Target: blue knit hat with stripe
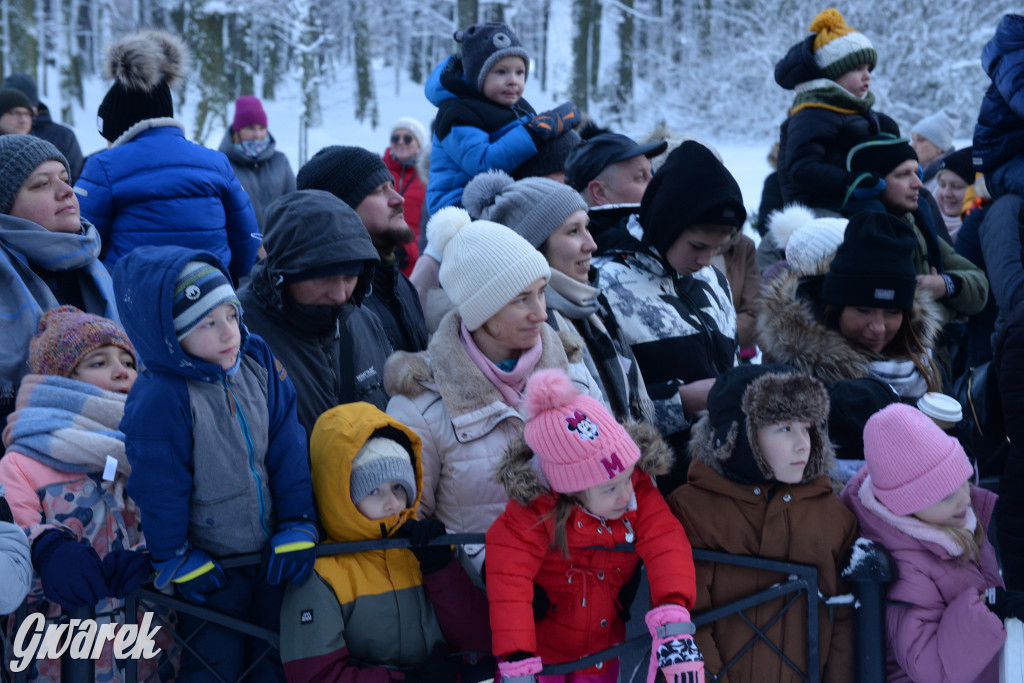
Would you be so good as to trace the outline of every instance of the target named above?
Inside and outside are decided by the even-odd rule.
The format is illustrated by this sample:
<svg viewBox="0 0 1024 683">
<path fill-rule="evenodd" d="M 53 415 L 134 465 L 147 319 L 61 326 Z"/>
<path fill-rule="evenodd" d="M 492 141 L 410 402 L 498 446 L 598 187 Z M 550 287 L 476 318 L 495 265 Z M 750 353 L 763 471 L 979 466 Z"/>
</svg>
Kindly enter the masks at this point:
<svg viewBox="0 0 1024 683">
<path fill-rule="evenodd" d="M 194 260 L 189 262 L 182 271 L 175 284 L 172 313 L 175 333 L 179 342 L 193 330 L 209 313 L 222 304 L 232 304 L 241 319 L 241 306 L 233 287 L 224 274 L 218 267 L 208 262 Z"/>
</svg>

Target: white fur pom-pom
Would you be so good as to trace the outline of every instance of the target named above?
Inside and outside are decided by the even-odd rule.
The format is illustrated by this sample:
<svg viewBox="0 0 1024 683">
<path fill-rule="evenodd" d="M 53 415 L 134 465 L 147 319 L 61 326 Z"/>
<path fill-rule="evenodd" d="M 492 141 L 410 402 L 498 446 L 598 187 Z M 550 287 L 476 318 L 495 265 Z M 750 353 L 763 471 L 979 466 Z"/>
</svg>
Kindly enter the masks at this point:
<svg viewBox="0 0 1024 683">
<path fill-rule="evenodd" d="M 808 224 L 816 218 L 813 212 L 806 206 L 799 204 L 791 204 L 782 209 L 771 213 L 768 219 L 768 228 L 776 245 L 781 249 L 785 249 L 793 233 L 798 229 Z"/>
<path fill-rule="evenodd" d="M 450 206 L 440 210 L 431 217 L 427 224 L 427 237 L 432 247 L 439 253 L 443 254 L 445 247 L 454 236 L 464 227 L 470 224 L 472 220 L 468 212 L 460 207 Z"/>
</svg>

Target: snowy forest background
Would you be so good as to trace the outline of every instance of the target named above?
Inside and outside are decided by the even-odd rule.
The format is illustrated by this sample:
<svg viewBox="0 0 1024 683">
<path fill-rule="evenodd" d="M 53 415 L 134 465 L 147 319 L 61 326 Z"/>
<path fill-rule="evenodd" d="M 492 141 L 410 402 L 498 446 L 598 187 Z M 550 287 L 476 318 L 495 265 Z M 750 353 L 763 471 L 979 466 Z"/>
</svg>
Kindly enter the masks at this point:
<svg viewBox="0 0 1024 683">
<path fill-rule="evenodd" d="M 828 0 L 437 0 L 7 0 L 0 0 L 0 72 L 28 72 L 38 80 L 41 97 L 55 116 L 77 129 L 91 127 L 96 106 L 86 96 L 94 91 L 96 103 L 109 83 L 102 78 L 103 50 L 113 39 L 140 27 L 161 27 L 181 34 L 193 52 L 192 74 L 176 99 L 192 139 L 214 146 L 230 120 L 233 99 L 242 94 L 257 94 L 270 106 L 285 91 L 293 101 L 287 111 L 298 121 L 298 164 L 313 154 L 306 131 L 355 123 L 369 131 L 393 122 L 382 117 L 381 99 L 423 97 L 421 85 L 434 66 L 457 47 L 451 37 L 455 29 L 478 20 L 502 20 L 514 25 L 534 60 L 525 96 L 537 106 L 572 100 L 604 125 L 639 136 L 661 121 L 674 131 L 720 140 L 762 141 L 767 149 L 793 95 L 774 83 L 773 66 L 791 45 L 807 35 L 807 25 Z M 980 51 L 1004 13 L 1021 9 L 1009 0 L 954 0 L 940 3 L 917 0 L 847 0 L 835 4 L 850 25 L 871 38 L 880 56 L 872 84 L 879 109 L 893 116 L 905 131 L 920 118 L 943 106 L 961 115 L 957 139 L 969 139 L 987 79 L 980 66 Z"/>
</svg>

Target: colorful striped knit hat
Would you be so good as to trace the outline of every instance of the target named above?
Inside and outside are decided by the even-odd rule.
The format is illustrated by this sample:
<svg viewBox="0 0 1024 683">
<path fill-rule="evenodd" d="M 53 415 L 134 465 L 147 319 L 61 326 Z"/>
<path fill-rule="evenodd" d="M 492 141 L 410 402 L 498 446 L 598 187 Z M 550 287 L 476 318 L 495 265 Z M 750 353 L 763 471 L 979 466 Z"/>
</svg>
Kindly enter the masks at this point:
<svg viewBox="0 0 1024 683">
<path fill-rule="evenodd" d="M 37 334 L 30 341 L 29 362 L 31 373 L 69 377 L 84 357 L 98 348 L 110 345 L 118 347 L 130 353 L 137 363 L 137 353 L 122 327 L 112 320 L 88 313 L 68 304 L 47 311 L 40 321 Z"/>
<path fill-rule="evenodd" d="M 233 288 L 221 269 L 209 262 L 193 260 L 188 262 L 176 281 L 175 286 L 172 312 L 175 333 L 179 342 L 193 330 L 209 313 L 222 304 L 231 304 L 236 310 L 241 320 L 241 305 Z"/>
<path fill-rule="evenodd" d="M 851 70 L 863 64 L 868 64 L 872 70 L 877 62 L 877 53 L 869 39 L 846 24 L 840 12 L 833 7 L 819 13 L 811 23 L 809 30 L 817 34 L 813 45 L 815 62 L 827 78 L 834 80 Z"/>
</svg>

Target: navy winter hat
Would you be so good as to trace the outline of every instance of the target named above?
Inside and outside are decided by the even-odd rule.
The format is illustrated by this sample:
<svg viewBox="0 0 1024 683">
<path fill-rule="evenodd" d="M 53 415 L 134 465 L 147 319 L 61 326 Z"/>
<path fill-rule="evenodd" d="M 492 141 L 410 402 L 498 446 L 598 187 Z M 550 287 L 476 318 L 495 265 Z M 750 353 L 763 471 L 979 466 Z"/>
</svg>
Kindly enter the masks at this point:
<svg viewBox="0 0 1024 683">
<path fill-rule="evenodd" d="M 323 148 L 299 170 L 296 178 L 298 190 L 320 190 L 328 192 L 342 200 L 350 207 L 355 209 L 369 193 L 382 184 L 395 181 L 382 159 L 376 154 L 360 147 L 335 145 Z"/>
<path fill-rule="evenodd" d="M 481 92 L 487 75 L 496 63 L 506 57 L 514 56 L 519 57 L 524 61 L 527 77 L 529 73 L 529 57 L 521 41 L 512 28 L 506 24 L 495 22 L 486 22 L 473 25 L 463 31 L 456 31 L 453 39 L 462 44 L 462 55 L 463 69 L 466 81 L 476 91 Z"/>
<path fill-rule="evenodd" d="M 822 300 L 835 305 L 908 310 L 912 309 L 917 282 L 913 256 L 918 240 L 910 226 L 887 212 L 862 211 L 855 214 L 848 223 L 842 243 L 838 248 L 823 282 L 821 293 Z"/>
<path fill-rule="evenodd" d="M 580 192 L 609 165 L 642 155 L 651 158 L 662 154 L 667 148 L 667 141 L 652 142 L 641 145 L 625 135 L 614 133 L 601 133 L 590 138 L 577 146 L 569 153 L 565 163 L 565 184 Z"/>
<path fill-rule="evenodd" d="M 6 77 L 2 87 L 5 89 L 14 89 L 19 91 L 25 95 L 31 103 L 31 106 L 36 107 L 39 105 L 38 91 L 35 80 L 27 74 L 21 73 L 15 73 Z"/>
<path fill-rule="evenodd" d="M 939 167 L 939 171 L 946 170 L 951 171 L 969 185 L 973 185 L 975 178 L 975 170 L 972 159 L 973 155 L 973 147 L 967 147 L 947 154 L 942 160 Z"/>
</svg>

